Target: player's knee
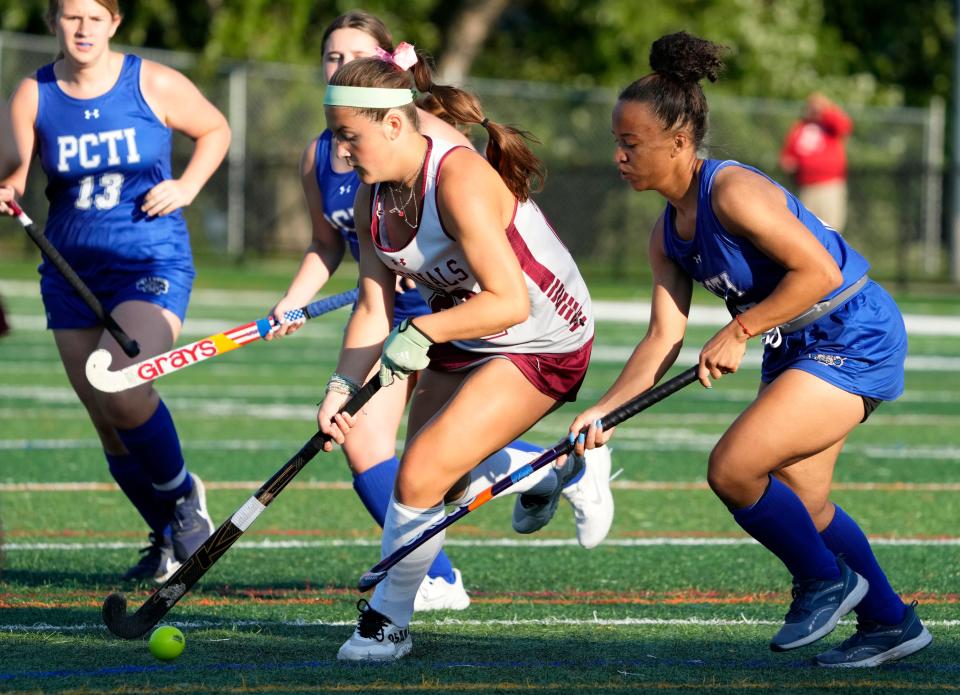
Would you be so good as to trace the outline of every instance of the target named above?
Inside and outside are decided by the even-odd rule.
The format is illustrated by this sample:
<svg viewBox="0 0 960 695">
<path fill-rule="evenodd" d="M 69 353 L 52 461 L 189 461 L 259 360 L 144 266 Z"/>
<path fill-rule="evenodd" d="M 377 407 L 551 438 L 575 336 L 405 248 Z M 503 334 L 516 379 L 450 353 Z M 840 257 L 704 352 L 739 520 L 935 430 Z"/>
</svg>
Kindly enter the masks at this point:
<svg viewBox="0 0 960 695">
<path fill-rule="evenodd" d="M 736 508 L 748 505 L 755 501 L 758 489 L 761 494 L 766 484 L 766 474 L 760 475 L 753 475 L 751 467 L 746 465 L 742 458 L 731 455 L 728 449 L 718 445 L 711 453 L 708 465 L 707 478 L 708 484 L 713 492 L 726 504 L 732 508 Z"/>
<path fill-rule="evenodd" d="M 405 458 L 401 464 L 397 476 L 395 489 L 397 500 L 403 504 L 415 507 L 428 507 L 439 503 L 444 497 L 448 490 L 448 486 L 443 483 L 442 476 L 433 474 L 414 458 Z"/>
<path fill-rule="evenodd" d="M 116 429 L 125 430 L 133 429 L 143 424 L 156 408 L 151 408 L 141 395 L 135 392 L 123 392 L 114 394 L 104 394 L 103 398 L 98 398 L 97 404 L 100 415 L 104 423 L 108 426 Z"/>
<path fill-rule="evenodd" d="M 342 447 L 348 465 L 354 474 L 360 474 L 389 459 L 396 455 L 396 442 L 394 436 L 368 439 L 364 437 L 352 437 L 348 434 Z"/>
</svg>

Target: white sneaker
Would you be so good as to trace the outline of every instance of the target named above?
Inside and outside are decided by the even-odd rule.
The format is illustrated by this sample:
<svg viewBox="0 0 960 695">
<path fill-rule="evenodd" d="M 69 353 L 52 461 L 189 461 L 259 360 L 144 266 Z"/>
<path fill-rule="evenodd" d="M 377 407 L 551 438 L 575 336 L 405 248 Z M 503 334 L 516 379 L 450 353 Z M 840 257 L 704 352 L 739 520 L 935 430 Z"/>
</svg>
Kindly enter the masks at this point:
<svg viewBox="0 0 960 695">
<path fill-rule="evenodd" d="M 610 487 L 611 455 L 609 447 L 603 446 L 585 451 L 585 471 L 579 481 L 562 490 L 562 494 L 573 507 L 578 541 L 582 547 L 589 549 L 597 546 L 605 539 L 611 527 L 614 515 L 614 502 Z"/>
<path fill-rule="evenodd" d="M 354 633 L 340 648 L 337 655 L 337 660 L 356 661 L 393 661 L 401 658 L 412 650 L 412 641 L 408 628 L 402 628 L 393 624 L 387 617 L 371 608 L 365 599 L 360 599 L 356 605 L 360 613 Z"/>
<path fill-rule="evenodd" d="M 454 569 L 455 580 L 452 584 L 442 577 L 433 578 L 429 576 L 425 577 L 419 588 L 415 598 L 414 611 L 447 610 L 464 610 L 470 606 L 470 598 L 464 587 L 461 574 L 458 569 Z"/>
<path fill-rule="evenodd" d="M 585 461 L 580 457 L 568 456 L 562 468 L 556 470 L 558 484 L 555 490 L 548 495 L 518 494 L 515 502 L 512 519 L 512 526 L 517 533 L 530 534 L 544 527 L 554 516 L 564 484 L 575 477 L 581 471 Z"/>
</svg>

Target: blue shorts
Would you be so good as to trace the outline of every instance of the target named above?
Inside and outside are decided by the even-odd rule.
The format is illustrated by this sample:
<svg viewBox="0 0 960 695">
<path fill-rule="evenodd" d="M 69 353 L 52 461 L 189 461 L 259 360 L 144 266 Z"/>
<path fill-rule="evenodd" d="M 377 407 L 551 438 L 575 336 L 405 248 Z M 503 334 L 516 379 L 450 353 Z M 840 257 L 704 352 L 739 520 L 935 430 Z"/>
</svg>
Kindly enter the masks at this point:
<svg viewBox="0 0 960 695">
<path fill-rule="evenodd" d="M 904 365 L 907 352 L 907 336 L 902 316 L 893 298 L 878 284 L 870 280 L 861 291 L 833 312 L 797 331 L 783 335 L 780 347 L 766 346 L 763 357 L 762 382 L 770 383 L 787 368 L 799 369 L 812 374 L 845 391 L 869 398 L 890 401 L 900 396 L 904 389 Z"/>
<path fill-rule="evenodd" d="M 396 327 L 405 319 L 424 315 L 432 313 L 429 307 L 423 299 L 418 290 L 414 289 L 408 289 L 403 292 L 398 292 L 395 296 L 393 327 Z"/>
<path fill-rule="evenodd" d="M 184 320 L 196 271 L 191 265 L 151 264 L 146 263 L 135 269 L 114 270 L 94 276 L 81 277 L 109 314 L 123 302 L 136 300 L 148 302 L 166 308 Z M 92 311 L 55 267 L 49 266 L 41 275 L 41 293 L 46 313 L 47 329 L 80 329 L 98 326 L 100 322 Z"/>
</svg>

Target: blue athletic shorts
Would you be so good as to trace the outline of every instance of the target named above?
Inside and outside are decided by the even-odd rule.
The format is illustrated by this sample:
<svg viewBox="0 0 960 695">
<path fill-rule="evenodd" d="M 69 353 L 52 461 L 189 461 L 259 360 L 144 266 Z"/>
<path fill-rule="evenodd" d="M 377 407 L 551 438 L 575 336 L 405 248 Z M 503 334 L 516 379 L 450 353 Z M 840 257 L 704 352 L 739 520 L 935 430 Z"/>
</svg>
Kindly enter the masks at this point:
<svg viewBox="0 0 960 695">
<path fill-rule="evenodd" d="M 832 313 L 797 331 L 783 335 L 780 346 L 767 345 L 763 355 L 762 381 L 768 384 L 786 369 L 793 368 L 808 372 L 850 393 L 884 401 L 895 400 L 904 391 L 904 365 L 907 352 L 907 336 L 902 316 L 893 298 L 878 284 L 870 280 L 861 291 Z"/>
<path fill-rule="evenodd" d="M 406 318 L 413 318 L 432 313 L 429 307 L 423 299 L 418 290 L 414 289 L 408 289 L 395 295 L 394 315 L 393 326 L 396 327 Z"/>
<path fill-rule="evenodd" d="M 81 277 L 108 313 L 124 302 L 135 300 L 144 301 L 166 308 L 184 320 L 196 271 L 191 265 L 147 264 L 134 269 L 113 270 L 94 276 Z M 101 325 L 93 312 L 67 282 L 55 267 L 49 266 L 41 274 L 41 293 L 46 313 L 48 329 L 81 329 Z"/>
</svg>

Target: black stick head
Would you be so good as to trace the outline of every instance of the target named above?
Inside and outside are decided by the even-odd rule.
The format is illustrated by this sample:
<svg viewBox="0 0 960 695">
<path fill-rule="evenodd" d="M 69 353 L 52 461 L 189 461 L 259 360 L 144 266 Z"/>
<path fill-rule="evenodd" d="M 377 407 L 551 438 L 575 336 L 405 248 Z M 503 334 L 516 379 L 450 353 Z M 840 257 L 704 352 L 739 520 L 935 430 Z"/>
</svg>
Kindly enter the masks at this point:
<svg viewBox="0 0 960 695">
<path fill-rule="evenodd" d="M 387 571 L 382 571 L 378 572 L 368 571 L 362 575 L 358 583 L 358 590 L 361 592 L 366 592 L 373 588 L 383 580 L 387 575 Z"/>
<path fill-rule="evenodd" d="M 105 600 L 102 607 L 102 617 L 105 624 L 113 635 L 126 639 L 134 639 L 140 637 L 150 629 L 151 625 L 140 625 L 141 621 L 136 619 L 136 614 L 132 616 L 127 616 L 127 601 L 124 595 L 119 593 L 112 593 Z"/>
</svg>

